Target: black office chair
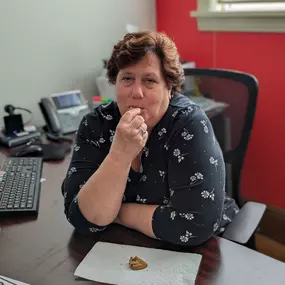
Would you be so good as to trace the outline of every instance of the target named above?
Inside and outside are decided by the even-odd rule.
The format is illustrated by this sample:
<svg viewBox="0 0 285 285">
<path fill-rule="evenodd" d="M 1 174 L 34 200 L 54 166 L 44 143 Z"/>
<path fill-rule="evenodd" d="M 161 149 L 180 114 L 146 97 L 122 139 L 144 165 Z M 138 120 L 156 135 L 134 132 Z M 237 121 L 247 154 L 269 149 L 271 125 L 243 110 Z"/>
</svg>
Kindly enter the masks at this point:
<svg viewBox="0 0 285 285">
<path fill-rule="evenodd" d="M 266 208 L 264 204 L 253 202 L 244 202 L 240 194 L 240 183 L 241 173 L 254 119 L 258 92 L 258 83 L 254 76 L 240 72 L 234 71 L 215 69 L 188 69 L 184 69 L 185 75 L 185 81 L 182 87 L 182 93 L 187 96 L 202 107 L 206 112 L 212 122 L 215 133 L 223 151 L 226 168 L 227 177 L 226 184 L 226 190 L 229 196 L 235 199 L 241 210 L 233 220 L 227 227 L 222 237 L 245 245 L 255 250 L 255 241 L 254 234 L 257 229 Z"/>
</svg>

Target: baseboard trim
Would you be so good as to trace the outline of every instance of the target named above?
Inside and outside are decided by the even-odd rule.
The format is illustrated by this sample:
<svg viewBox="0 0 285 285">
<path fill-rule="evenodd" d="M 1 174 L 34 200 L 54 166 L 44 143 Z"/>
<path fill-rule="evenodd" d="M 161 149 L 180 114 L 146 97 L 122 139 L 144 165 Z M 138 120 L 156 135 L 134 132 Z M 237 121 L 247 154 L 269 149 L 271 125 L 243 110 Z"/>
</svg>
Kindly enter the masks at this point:
<svg viewBox="0 0 285 285">
<path fill-rule="evenodd" d="M 259 233 L 256 233 L 255 236 L 256 249 L 260 252 L 266 255 L 281 261 L 284 262 L 285 262 L 285 245 L 279 243 Z"/>
<path fill-rule="evenodd" d="M 259 229 L 259 233 L 283 245 L 285 245 L 285 210 L 272 206 L 267 206 L 267 208 L 261 221 Z"/>
</svg>

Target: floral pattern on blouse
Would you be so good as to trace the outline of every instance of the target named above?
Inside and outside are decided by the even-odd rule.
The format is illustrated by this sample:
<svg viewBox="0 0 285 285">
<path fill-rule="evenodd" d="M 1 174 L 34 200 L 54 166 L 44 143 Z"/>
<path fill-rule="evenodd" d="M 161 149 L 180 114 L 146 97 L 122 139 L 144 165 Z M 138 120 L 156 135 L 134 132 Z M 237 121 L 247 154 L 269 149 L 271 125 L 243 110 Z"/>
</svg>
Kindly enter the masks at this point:
<svg viewBox="0 0 285 285">
<path fill-rule="evenodd" d="M 146 144 L 142 151 L 141 171 L 137 172 L 131 169 L 126 180 L 126 187 L 122 199 L 122 203 L 154 204 L 158 206 L 153 215 L 152 224 L 154 234 L 159 239 L 178 244 L 182 244 L 191 246 L 200 244 L 215 234 L 221 234 L 232 220 L 239 210 L 235 202 L 225 194 L 225 167 L 221 150 L 217 141 L 210 121 L 203 111 L 183 95 L 177 94 L 171 100 L 165 115 L 152 131 Z M 82 120 L 77 133 L 77 138 L 71 162 L 62 186 L 65 203 L 65 213 L 69 222 L 79 231 L 86 233 L 93 233 L 105 230 L 107 226 L 103 227 L 93 224 L 86 220 L 79 209 L 77 201 L 77 194 L 83 186 L 97 169 L 108 154 L 120 116 L 116 102 L 112 102 L 97 107 Z"/>
</svg>

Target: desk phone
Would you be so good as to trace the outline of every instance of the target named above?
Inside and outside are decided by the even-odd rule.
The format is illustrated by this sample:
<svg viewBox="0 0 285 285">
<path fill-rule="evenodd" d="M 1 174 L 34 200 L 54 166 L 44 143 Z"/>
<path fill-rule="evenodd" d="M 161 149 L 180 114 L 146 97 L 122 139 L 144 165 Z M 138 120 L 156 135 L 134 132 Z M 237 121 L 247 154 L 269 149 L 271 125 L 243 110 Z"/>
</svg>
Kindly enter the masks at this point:
<svg viewBox="0 0 285 285">
<path fill-rule="evenodd" d="M 75 90 L 71 91 L 54 94 L 48 97 L 42 98 L 39 104 L 45 120 L 47 125 L 48 132 L 53 133 L 59 133 L 64 134 L 76 132 L 82 119 L 86 114 L 90 112 L 87 102 L 84 98 L 80 90 Z"/>
</svg>

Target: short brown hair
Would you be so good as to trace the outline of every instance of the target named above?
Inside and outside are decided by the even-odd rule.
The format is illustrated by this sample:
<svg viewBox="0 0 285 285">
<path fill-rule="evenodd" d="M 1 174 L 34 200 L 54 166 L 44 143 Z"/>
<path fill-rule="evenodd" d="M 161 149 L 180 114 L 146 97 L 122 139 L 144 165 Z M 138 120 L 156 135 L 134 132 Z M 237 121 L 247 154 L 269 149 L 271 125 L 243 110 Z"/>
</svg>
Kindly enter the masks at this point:
<svg viewBox="0 0 285 285">
<path fill-rule="evenodd" d="M 172 95 L 180 91 L 182 82 L 184 79 L 184 73 L 180 61 L 178 52 L 175 43 L 166 35 L 160 32 L 144 31 L 145 32 L 131 33 L 126 34 L 122 40 L 121 40 L 114 46 L 112 54 L 107 64 L 107 76 L 111 84 L 115 84 L 117 76 L 120 70 L 121 69 L 136 63 L 149 52 L 156 54 L 160 60 L 162 73 L 166 82 L 172 89 Z"/>
</svg>

